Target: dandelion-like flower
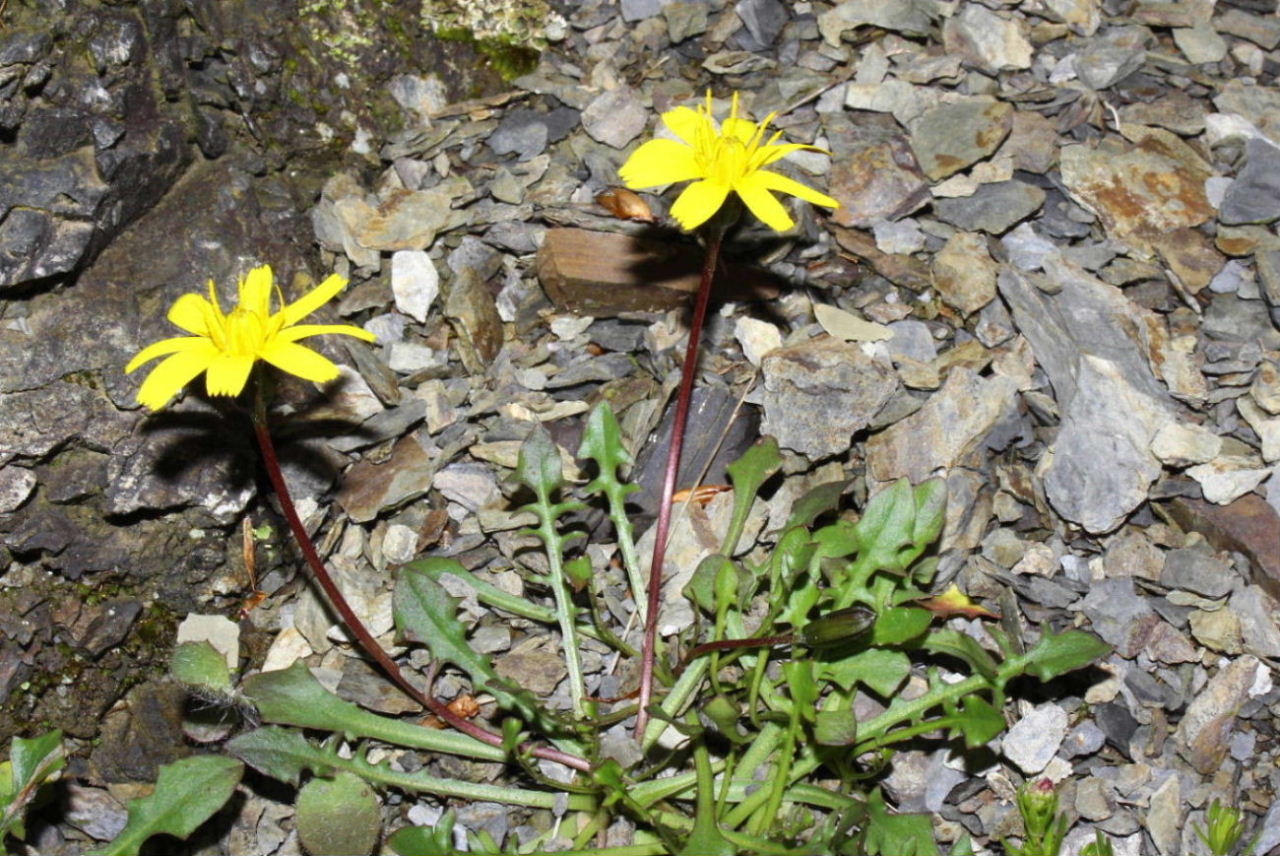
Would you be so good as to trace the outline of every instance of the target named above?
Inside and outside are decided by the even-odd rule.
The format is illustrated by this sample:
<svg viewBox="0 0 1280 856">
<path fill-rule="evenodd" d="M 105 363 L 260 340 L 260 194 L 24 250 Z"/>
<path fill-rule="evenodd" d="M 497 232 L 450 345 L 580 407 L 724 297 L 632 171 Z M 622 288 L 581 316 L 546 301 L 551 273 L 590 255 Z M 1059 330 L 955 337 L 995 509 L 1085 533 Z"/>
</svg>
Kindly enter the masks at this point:
<svg viewBox="0 0 1280 856">
<path fill-rule="evenodd" d="M 263 265 L 254 269 L 239 282 L 239 304 L 228 313 L 222 312 L 212 279 L 209 283 L 209 298 L 193 293 L 182 295 L 169 310 L 168 321 L 192 335 L 164 339 L 145 348 L 132 359 L 124 370 L 128 374 L 151 360 L 168 356 L 148 374 L 137 395 L 138 402 L 152 410 L 160 410 L 189 382 L 204 372 L 209 395 L 234 396 L 243 391 L 255 362 L 262 360 L 303 379 L 319 382 L 333 380 L 339 373 L 336 363 L 296 341 L 312 336 L 331 333 L 349 335 L 372 343 L 377 337 L 361 328 L 344 324 L 297 324 L 334 297 L 348 284 L 346 278 L 333 274 L 296 301 L 286 304 L 274 282 L 271 266 Z M 277 293 L 281 309 L 271 312 L 271 292 Z"/>
<path fill-rule="evenodd" d="M 839 208 L 838 201 L 788 177 L 763 168 L 794 152 L 802 150 L 824 151 L 811 145 L 778 143 L 780 130 L 765 141 L 765 132 L 777 113 L 772 113 L 758 124 L 738 116 L 738 93 L 733 95 L 730 117 L 718 128 L 712 116 L 711 92 L 696 111 L 682 106 L 661 114 L 662 121 L 680 140 L 660 138 L 643 143 L 618 171 L 627 188 L 642 189 L 691 180 L 669 211 L 683 229 L 692 230 L 707 221 L 720 209 L 731 191 L 737 193 L 750 211 L 771 228 L 781 232 L 792 228 L 794 221 L 772 192 L 789 194 L 821 206 Z"/>
</svg>

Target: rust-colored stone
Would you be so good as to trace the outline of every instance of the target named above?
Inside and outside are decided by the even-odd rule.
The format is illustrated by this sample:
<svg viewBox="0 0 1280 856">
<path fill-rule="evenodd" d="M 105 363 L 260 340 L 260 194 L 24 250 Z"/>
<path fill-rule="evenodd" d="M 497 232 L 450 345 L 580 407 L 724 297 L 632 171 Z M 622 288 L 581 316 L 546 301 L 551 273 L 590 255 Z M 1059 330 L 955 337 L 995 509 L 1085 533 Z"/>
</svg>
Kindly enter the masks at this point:
<svg viewBox="0 0 1280 856">
<path fill-rule="evenodd" d="M 654 240 L 574 228 L 549 229 L 536 259 L 539 278 L 548 295 L 557 306 L 577 313 L 608 316 L 628 311 L 662 311 L 684 305 L 698 289 L 704 252 L 698 247 L 669 240 Z M 726 263 L 717 275 L 717 291 L 732 300 L 773 299 L 781 292 L 778 280 L 766 271 Z"/>
<path fill-rule="evenodd" d="M 1254 569 L 1253 581 L 1273 597 L 1280 598 L 1280 516 L 1261 496 L 1251 492 L 1222 507 L 1199 499 L 1175 497 L 1166 506 L 1173 520 L 1185 530 L 1198 532 L 1217 549 L 1238 551 L 1250 559 Z"/>
</svg>

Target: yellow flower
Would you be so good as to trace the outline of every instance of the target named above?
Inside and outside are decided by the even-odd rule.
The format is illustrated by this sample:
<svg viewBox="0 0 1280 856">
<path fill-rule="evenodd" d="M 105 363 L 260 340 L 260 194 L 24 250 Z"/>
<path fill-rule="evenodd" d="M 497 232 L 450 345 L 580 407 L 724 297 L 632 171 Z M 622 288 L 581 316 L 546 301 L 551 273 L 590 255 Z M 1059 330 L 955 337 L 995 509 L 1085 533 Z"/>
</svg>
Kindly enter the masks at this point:
<svg viewBox="0 0 1280 856">
<path fill-rule="evenodd" d="M 778 144 L 780 130 L 764 142 L 765 131 L 777 114 L 771 113 L 759 124 L 738 117 L 738 93 L 733 94 L 731 115 L 718 129 L 712 117 L 711 95 L 708 91 L 706 104 L 695 110 L 681 106 L 662 114 L 662 121 L 680 140 L 660 138 L 643 143 L 618 171 L 620 176 L 629 189 L 644 189 L 693 179 L 669 211 L 683 228 L 690 231 L 708 220 L 720 209 L 730 192 L 736 192 L 750 211 L 771 228 L 781 232 L 792 228 L 794 221 L 772 192 L 786 193 L 818 205 L 839 208 L 837 201 L 781 174 L 763 168 L 798 150 L 824 151 L 813 146 L 797 144 Z"/>
<path fill-rule="evenodd" d="M 183 295 L 171 306 L 167 320 L 193 335 L 166 339 L 150 345 L 135 356 L 124 369 L 128 374 L 151 360 L 168 355 L 147 377 L 136 396 L 139 403 L 155 411 L 165 406 L 189 381 L 206 371 L 206 389 L 210 395 L 234 396 L 243 391 L 255 362 L 261 359 L 303 379 L 319 382 L 333 380 L 339 373 L 334 362 L 296 341 L 313 335 L 337 333 L 375 342 L 376 336 L 362 329 L 346 324 L 324 325 L 296 323 L 336 296 L 347 284 L 346 278 L 333 274 L 295 302 L 284 305 L 283 295 L 276 289 L 282 309 L 271 312 L 273 276 L 270 266 L 264 265 L 251 270 L 239 283 L 239 304 L 225 315 L 219 304 L 212 279 L 209 283 L 209 298 L 193 293 Z"/>
</svg>

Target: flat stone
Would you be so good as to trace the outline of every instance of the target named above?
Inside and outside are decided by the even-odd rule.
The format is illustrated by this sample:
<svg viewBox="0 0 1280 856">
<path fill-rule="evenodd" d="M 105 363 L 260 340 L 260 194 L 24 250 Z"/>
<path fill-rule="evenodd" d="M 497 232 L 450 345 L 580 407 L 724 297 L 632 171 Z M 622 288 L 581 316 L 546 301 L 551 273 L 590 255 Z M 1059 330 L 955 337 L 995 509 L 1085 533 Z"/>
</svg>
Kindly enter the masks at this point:
<svg viewBox="0 0 1280 856">
<path fill-rule="evenodd" d="M 1233 455 L 1221 455 L 1212 461 L 1187 468 L 1186 473 L 1200 483 L 1205 499 L 1219 505 L 1225 505 L 1254 490 L 1271 472 L 1270 467 L 1262 467 L 1252 458 Z"/>
<path fill-rule="evenodd" d="M 1123 126 L 1132 142 L 1123 142 L 1112 136 L 1104 138 L 1099 145 L 1070 145 L 1062 148 L 1060 169 L 1064 186 L 1076 202 L 1093 212 L 1100 218 L 1109 236 L 1147 254 L 1151 253 L 1151 242 L 1165 232 L 1198 225 L 1212 218 L 1216 213 L 1205 195 L 1204 182 L 1213 174 L 1208 165 L 1178 137 L 1161 129 Z"/>
<path fill-rule="evenodd" d="M 1163 782 L 1156 788 L 1149 798 L 1147 811 L 1144 818 L 1144 824 L 1161 856 L 1177 856 L 1181 851 L 1183 817 L 1180 778 L 1176 771 L 1169 771 Z"/>
<path fill-rule="evenodd" d="M 1280 217 L 1280 176 L 1276 175 L 1280 167 L 1280 148 L 1260 137 L 1253 137 L 1246 143 L 1247 163 L 1227 190 L 1219 208 L 1218 218 L 1223 224 L 1234 225 L 1256 223 L 1269 223 Z"/>
<path fill-rule="evenodd" d="M 817 23 L 821 35 L 828 45 L 835 47 L 840 45 L 842 36 L 846 31 L 861 28 L 869 25 L 904 34 L 922 36 L 930 31 L 932 24 L 926 5 L 911 2 L 886 4 L 877 0 L 847 0 L 819 14 Z"/>
<path fill-rule="evenodd" d="M 1265 17 L 1253 14 L 1238 8 L 1230 8 L 1213 19 L 1213 25 L 1219 32 L 1244 38 L 1267 50 L 1273 50 L 1280 45 L 1280 20 L 1272 16 Z"/>
<path fill-rule="evenodd" d="M 755 43 L 756 49 L 763 49 L 773 44 L 781 33 L 789 18 L 787 7 L 779 0 L 738 0 L 735 6 L 736 13 Z"/>
<path fill-rule="evenodd" d="M 1202 426 L 1191 423 L 1170 423 L 1161 426 L 1152 439 L 1150 449 L 1163 464 L 1179 468 L 1207 462 L 1218 455 L 1222 447 L 1222 438 Z"/>
<path fill-rule="evenodd" d="M 1045 199 L 1045 191 L 1017 179 L 981 185 L 972 196 L 948 199 L 940 199 L 935 202 L 935 213 L 940 220 L 962 228 L 972 229 L 996 235 L 1002 234 L 1040 209 Z"/>
<path fill-rule="evenodd" d="M 1172 31 L 1174 42 L 1189 62 L 1196 65 L 1221 61 L 1227 54 L 1227 42 L 1207 23 L 1188 28 L 1177 28 Z"/>
<path fill-rule="evenodd" d="M 1259 130 L 1274 139 L 1280 131 L 1280 94 L 1274 87 L 1263 85 L 1237 78 L 1233 78 L 1226 81 L 1211 99 L 1220 112 L 1238 114 Z"/>
<path fill-rule="evenodd" d="M 891 481 L 904 476 L 918 484 L 938 470 L 961 465 L 981 449 L 989 433 L 1012 403 L 1017 387 L 1016 381 L 1004 376 L 982 377 L 968 368 L 957 366 L 951 370 L 940 390 L 931 396 L 919 410 L 868 439 L 866 446 L 869 471 L 877 482 Z"/>
<path fill-rule="evenodd" d="M 1273 415 L 1280 415 L 1280 367 L 1274 360 L 1265 359 L 1259 365 L 1250 388 L 1250 395 L 1259 407 L 1266 412 Z"/>
<path fill-rule="evenodd" d="M 988 250 L 985 237 L 975 232 L 960 231 L 951 236 L 941 250 L 934 255 L 932 270 L 934 282 L 943 301 L 967 317 L 992 301 L 996 294 L 997 263 L 992 259 Z"/>
<path fill-rule="evenodd" d="M 1075 797 L 1075 808 L 1082 819 L 1094 822 L 1105 820 L 1113 815 L 1116 807 L 1113 788 L 1101 778 L 1091 776 L 1077 783 Z"/>
<path fill-rule="evenodd" d="M 742 315 L 735 322 L 734 335 L 742 349 L 744 357 L 754 366 L 760 366 L 764 357 L 774 350 L 782 346 L 782 336 L 777 326 L 768 322 Z"/>
<path fill-rule="evenodd" d="M 446 188 L 434 188 L 426 191 L 398 191 L 376 208 L 360 197 L 347 197 L 335 203 L 334 210 L 344 226 L 363 248 L 384 252 L 402 250 L 423 250 L 432 244 L 436 235 L 465 221 L 465 214 L 453 212 L 451 208 L 453 194 Z"/>
<path fill-rule="evenodd" d="M 423 250 L 402 250 L 393 253 L 391 259 L 391 285 L 397 310 L 420 323 L 424 323 L 439 293 L 439 275 L 429 255 Z"/>
<path fill-rule="evenodd" d="M 774 436 L 782 446 L 817 459 L 841 453 L 849 448 L 854 433 L 865 428 L 897 389 L 897 380 L 889 369 L 866 355 L 861 346 L 829 337 L 775 350 L 762 359 L 764 389 L 762 433 Z"/>
<path fill-rule="evenodd" d="M 1201 547 L 1192 546 L 1169 551 L 1166 555 L 1164 567 L 1159 578 L 1163 585 L 1188 591 L 1210 598 L 1225 597 L 1239 581 L 1230 562 Z"/>
<path fill-rule="evenodd" d="M 1089 43 L 1080 53 L 1075 56 L 1074 69 L 1079 79 L 1092 90 L 1099 91 L 1107 89 L 1126 78 L 1141 68 L 1145 60 L 1144 50 L 1140 46 L 1109 43 L 1105 41 L 1095 41 Z"/>
<path fill-rule="evenodd" d="M 961 101 L 941 104 L 924 112 L 911 127 L 911 146 L 925 175 L 935 181 L 945 178 L 992 154 L 1012 129 L 1012 108 L 1010 104 L 985 97 L 974 97 Z"/>
<path fill-rule="evenodd" d="M 970 62 L 989 73 L 1029 68 L 1034 50 L 1024 31 L 1025 19 L 1001 15 L 977 4 L 963 6 L 959 13 L 947 19 L 943 26 L 943 42 L 947 52 L 959 52 Z"/>
<path fill-rule="evenodd" d="M 905 216 L 925 205 L 930 199 L 928 183 L 905 136 L 892 117 L 879 115 L 861 117 L 857 123 L 842 113 L 823 118 L 832 156 L 827 191 L 842 204 L 832 215 L 833 221 L 844 227 L 865 228 L 880 220 Z"/>
<path fill-rule="evenodd" d="M 1056 704 L 1046 703 L 1033 709 L 1012 726 L 1002 739 L 1001 752 L 1026 775 L 1034 775 L 1042 771 L 1055 756 L 1067 734 L 1068 720 L 1066 712 Z"/>
<path fill-rule="evenodd" d="M 1222 269 L 1226 261 L 1225 257 L 1214 248 L 1209 238 L 1197 229 L 1181 228 L 1152 239 L 1151 244 L 1158 256 L 1183 289 L 1195 295 L 1205 288 Z"/>
<path fill-rule="evenodd" d="M 1011 130 L 999 153 L 1012 152 L 1014 169 L 1040 174 L 1046 173 L 1057 163 L 1059 144 L 1058 132 L 1051 119 L 1035 111 L 1014 111 Z"/>
<path fill-rule="evenodd" d="M 1182 632 L 1165 622 L 1161 621 L 1153 626 L 1144 648 L 1145 653 L 1156 662 L 1173 665 L 1200 661 L 1201 653 Z"/>
<path fill-rule="evenodd" d="M 629 87 L 620 87 L 600 94 L 582 111 L 581 118 L 584 130 L 592 139 L 616 149 L 623 148 L 643 132 L 648 121 L 649 113 L 635 91 Z"/>
<path fill-rule="evenodd" d="M 1280 658 L 1280 630 L 1274 618 L 1278 603 L 1259 586 L 1247 586 L 1232 594 L 1228 607 L 1239 620 L 1244 650 L 1261 658 Z"/>
<path fill-rule="evenodd" d="M 1106 736 L 1096 723 L 1092 719 L 1087 719 L 1074 726 L 1065 738 L 1062 748 L 1064 755 L 1069 758 L 1078 757 L 1086 757 L 1100 750 L 1105 742 Z"/>
<path fill-rule="evenodd" d="M 1180 755 L 1202 775 L 1213 775 L 1227 757 L 1238 711 L 1250 697 L 1250 691 L 1264 666 L 1255 656 L 1245 655 L 1232 661 L 1218 671 L 1189 704 L 1174 734 L 1174 745 Z"/>
<path fill-rule="evenodd" d="M 495 300 L 486 283 L 470 268 L 457 274 L 450 286 L 443 311 L 457 334 L 456 342 L 458 355 L 469 372 L 481 375 L 498 355 L 504 343 L 503 324 L 497 310 Z"/>
<path fill-rule="evenodd" d="M 1214 651 L 1231 656 L 1244 652 L 1240 618 L 1231 609 L 1203 610 L 1197 609 L 1188 616 L 1191 633 L 1198 643 Z"/>
<path fill-rule="evenodd" d="M 1280 597 L 1280 557 L 1274 549 L 1275 532 L 1280 530 L 1280 515 L 1266 500 L 1256 494 L 1250 493 L 1225 506 L 1218 506 L 1202 500 L 1180 497 L 1172 498 L 1168 504 L 1169 513 L 1183 530 L 1200 532 L 1215 549 L 1240 551 L 1249 559 L 1257 574 L 1252 581 L 1262 586 L 1272 597 Z"/>
<path fill-rule="evenodd" d="M 1125 123 L 1160 127 L 1181 135 L 1194 136 L 1203 132 L 1206 126 L 1205 109 L 1202 101 L 1193 98 L 1181 89 L 1171 89 L 1153 102 L 1133 102 L 1119 107 L 1120 120 Z"/>
<path fill-rule="evenodd" d="M 389 459 L 380 463 L 368 458 L 360 461 L 346 473 L 337 500 L 349 517 L 356 522 L 366 522 L 373 519 L 382 511 L 423 495 L 430 489 L 431 481 L 438 467 L 437 450 L 423 445 L 415 434 L 397 440 Z"/>
<path fill-rule="evenodd" d="M 691 37 L 704 33 L 708 25 L 708 9 L 705 2 L 681 2 L 677 0 L 663 5 L 662 12 L 667 22 L 668 36 L 672 44 L 678 44 Z"/>
<path fill-rule="evenodd" d="M 557 640 L 543 635 L 529 638 L 513 647 L 511 651 L 494 659 L 494 670 L 501 677 L 513 682 L 520 687 L 542 696 L 550 695 L 567 674 L 567 669 Z"/>
<path fill-rule="evenodd" d="M 1090 620 L 1094 632 L 1105 641 L 1114 646 L 1118 655 L 1127 659 L 1136 656 L 1146 644 L 1153 628 L 1160 620 L 1146 599 L 1136 594 L 1132 577 L 1093 581 L 1087 595 L 1078 606 Z"/>
<path fill-rule="evenodd" d="M 1151 541 L 1144 531 L 1135 527 L 1127 527 L 1108 540 L 1104 558 L 1105 573 L 1108 578 L 1135 577 L 1151 580 L 1159 580 L 1166 561 L 1166 554 Z"/>
<path fill-rule="evenodd" d="M 916 221 L 909 219 L 895 221 L 881 220 L 871 224 L 877 247 L 881 252 L 888 253 L 913 254 L 924 249 L 925 237 Z"/>
<path fill-rule="evenodd" d="M 1236 399 L 1237 410 L 1261 440 L 1261 456 L 1266 463 L 1274 463 L 1280 459 L 1280 418 L 1268 414 L 1248 396 L 1242 396 Z"/>
<path fill-rule="evenodd" d="M 0 514 L 6 514 L 13 511 L 23 504 L 31 495 L 34 491 L 37 483 L 37 476 L 28 468 L 16 466 L 5 466 L 0 468 Z"/>
</svg>

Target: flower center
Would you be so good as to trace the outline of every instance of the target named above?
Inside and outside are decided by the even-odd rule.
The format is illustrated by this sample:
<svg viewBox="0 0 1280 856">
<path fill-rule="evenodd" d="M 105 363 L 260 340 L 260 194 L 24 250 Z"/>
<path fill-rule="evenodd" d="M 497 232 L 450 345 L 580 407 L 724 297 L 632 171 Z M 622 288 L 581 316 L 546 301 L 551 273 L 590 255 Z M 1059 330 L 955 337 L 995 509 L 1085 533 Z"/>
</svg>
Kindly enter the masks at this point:
<svg viewBox="0 0 1280 856">
<path fill-rule="evenodd" d="M 742 141 L 734 137 L 718 137 L 710 153 L 710 163 L 705 164 L 706 174 L 711 181 L 719 184 L 731 186 L 746 174 L 748 162 L 748 150 Z"/>
<path fill-rule="evenodd" d="M 227 316 L 225 352 L 231 355 L 254 357 L 266 341 L 266 320 L 258 313 L 241 305 L 232 310 Z"/>
</svg>

